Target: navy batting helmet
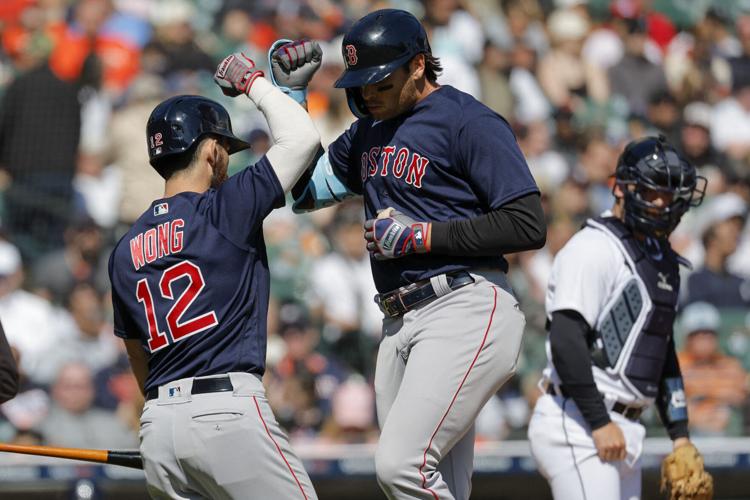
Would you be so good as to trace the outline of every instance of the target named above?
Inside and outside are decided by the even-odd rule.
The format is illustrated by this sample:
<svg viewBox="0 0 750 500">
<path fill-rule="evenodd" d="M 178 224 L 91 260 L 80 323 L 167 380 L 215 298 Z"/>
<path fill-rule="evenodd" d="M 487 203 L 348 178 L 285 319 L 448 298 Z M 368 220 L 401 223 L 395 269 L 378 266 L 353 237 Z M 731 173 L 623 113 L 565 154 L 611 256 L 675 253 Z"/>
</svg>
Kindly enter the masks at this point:
<svg viewBox="0 0 750 500">
<path fill-rule="evenodd" d="M 168 99 L 159 104 L 152 112 L 147 123 L 147 140 L 150 163 L 154 168 L 159 169 L 159 163 L 165 158 L 186 152 L 202 137 L 209 133 L 227 138 L 229 142 L 229 154 L 250 148 L 250 144 L 240 139 L 233 134 L 229 115 L 226 109 L 219 103 L 201 96 L 189 95 L 179 95 Z"/>
<path fill-rule="evenodd" d="M 614 180 L 624 194 L 625 223 L 633 229 L 645 234 L 659 238 L 666 238 L 677 225 L 688 208 L 700 205 L 705 193 L 706 179 L 698 175 L 694 166 L 682 157 L 666 140 L 663 136 L 646 138 L 634 141 L 628 144 L 619 158 Z M 671 200 L 661 207 L 651 201 L 654 192 L 658 192 L 671 194 Z"/>
<path fill-rule="evenodd" d="M 361 117 L 368 114 L 359 92 L 351 90 L 370 84 L 380 82 L 419 53 L 431 53 L 427 35 L 420 21 L 407 11 L 395 9 L 381 9 L 368 14 L 355 23 L 344 36 L 342 44 L 342 52 L 346 68 L 343 74 L 335 83 L 335 88 L 346 88 L 350 107 L 355 115 Z"/>
</svg>

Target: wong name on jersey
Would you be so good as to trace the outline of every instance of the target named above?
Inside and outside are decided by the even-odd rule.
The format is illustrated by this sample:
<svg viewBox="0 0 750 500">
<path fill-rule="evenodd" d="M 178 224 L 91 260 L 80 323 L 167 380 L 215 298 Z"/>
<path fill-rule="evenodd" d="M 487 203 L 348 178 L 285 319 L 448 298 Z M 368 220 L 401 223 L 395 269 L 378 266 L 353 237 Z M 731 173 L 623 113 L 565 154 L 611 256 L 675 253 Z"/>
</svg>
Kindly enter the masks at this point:
<svg viewBox="0 0 750 500">
<path fill-rule="evenodd" d="M 130 239 L 130 249 L 133 266 L 137 272 L 144 264 L 151 263 L 162 257 L 180 252 L 183 248 L 184 243 L 183 238 L 183 230 L 185 223 L 183 219 L 179 218 L 171 221 L 167 221 L 138 234 L 134 237 Z"/>
</svg>

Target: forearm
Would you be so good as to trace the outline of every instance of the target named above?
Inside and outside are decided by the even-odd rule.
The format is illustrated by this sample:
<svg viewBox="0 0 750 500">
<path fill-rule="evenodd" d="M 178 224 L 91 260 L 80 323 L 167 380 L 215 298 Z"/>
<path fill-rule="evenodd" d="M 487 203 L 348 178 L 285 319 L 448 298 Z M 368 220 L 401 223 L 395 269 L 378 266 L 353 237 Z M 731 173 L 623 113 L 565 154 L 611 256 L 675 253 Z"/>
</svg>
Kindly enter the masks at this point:
<svg viewBox="0 0 750 500">
<path fill-rule="evenodd" d="M 674 441 L 680 438 L 685 438 L 689 437 L 688 426 L 688 415 L 682 378 L 675 350 L 673 338 L 670 336 L 670 342 L 662 374 L 662 379 L 658 396 L 656 400 L 656 405 L 661 419 L 670 437 Z"/>
<path fill-rule="evenodd" d="M 432 223 L 430 247 L 432 252 L 445 255 L 491 256 L 541 248 L 546 242 L 546 227 L 545 218 L 538 193 L 532 193 L 516 199 L 491 212 L 474 218 Z"/>
<path fill-rule="evenodd" d="M 592 430 L 596 430 L 611 421 L 602 397 L 597 388 L 593 376 L 591 359 L 586 339 L 588 326 L 583 318 L 576 312 L 567 310 L 554 312 L 550 331 L 550 338 L 552 357 L 555 368 L 568 395 L 573 399 Z"/>
<path fill-rule="evenodd" d="M 268 121 L 270 131 L 274 144 L 266 154 L 285 192 L 289 191 L 304 171 L 311 163 L 320 145 L 319 135 L 309 115 L 300 105 L 277 88 L 264 78 L 257 78 L 250 90 L 248 95 Z"/>
</svg>

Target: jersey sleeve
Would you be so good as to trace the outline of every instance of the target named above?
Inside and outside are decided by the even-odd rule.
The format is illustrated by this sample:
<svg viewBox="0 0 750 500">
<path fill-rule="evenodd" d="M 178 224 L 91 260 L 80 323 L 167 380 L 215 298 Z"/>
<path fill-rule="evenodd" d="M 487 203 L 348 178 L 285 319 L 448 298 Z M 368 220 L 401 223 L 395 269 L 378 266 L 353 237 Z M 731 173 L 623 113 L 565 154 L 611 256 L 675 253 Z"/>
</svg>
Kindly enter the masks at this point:
<svg viewBox="0 0 750 500">
<path fill-rule="evenodd" d="M 462 167 L 480 201 L 486 204 L 487 208 L 493 210 L 516 198 L 539 190 L 532 176 L 514 135 L 509 125 L 503 118 L 489 110 L 483 110 L 465 118 L 459 129 L 453 149 L 456 163 Z"/>
<path fill-rule="evenodd" d="M 273 209 L 285 206 L 285 197 L 282 188 L 270 162 L 264 155 L 256 164 L 248 167 L 231 177 L 216 190 L 213 200 L 208 209 L 209 217 L 214 225 L 228 239 L 242 246 L 252 241 L 260 230 L 264 219 Z"/>
<path fill-rule="evenodd" d="M 577 312 L 584 318 L 590 328 L 595 328 L 599 313 L 605 304 L 616 277 L 618 251 L 606 240 L 606 236 L 597 234 L 590 230 L 584 230 L 576 234 L 558 253 L 554 259 L 547 292 L 546 306 L 548 318 L 556 311 L 571 310 Z"/>
<path fill-rule="evenodd" d="M 363 189 L 360 170 L 360 159 L 355 157 L 355 144 L 357 136 L 357 131 L 360 125 L 360 120 L 358 120 L 347 130 L 342 134 L 333 142 L 328 146 L 328 159 L 333 170 L 337 177 L 343 181 L 348 189 L 354 193 L 359 194 L 363 194 Z"/>
<path fill-rule="evenodd" d="M 125 303 L 120 296 L 118 291 L 120 287 L 116 285 L 120 282 L 114 274 L 116 254 L 116 248 L 110 256 L 109 263 L 109 274 L 111 285 L 111 293 L 113 309 L 113 314 L 114 332 L 116 336 L 125 339 L 141 339 L 140 331 L 135 323 L 129 314 Z M 133 300 L 135 300 L 135 289 L 133 292 Z"/>
</svg>

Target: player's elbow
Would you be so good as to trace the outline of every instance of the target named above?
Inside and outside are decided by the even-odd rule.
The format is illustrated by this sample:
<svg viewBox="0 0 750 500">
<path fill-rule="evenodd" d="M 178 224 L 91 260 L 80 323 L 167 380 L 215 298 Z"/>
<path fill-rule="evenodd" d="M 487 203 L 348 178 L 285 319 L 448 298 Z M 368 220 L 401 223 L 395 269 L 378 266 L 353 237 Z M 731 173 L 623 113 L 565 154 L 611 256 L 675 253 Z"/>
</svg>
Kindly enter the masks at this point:
<svg viewBox="0 0 750 500">
<path fill-rule="evenodd" d="M 320 146 L 320 136 L 315 126 L 309 116 L 303 121 L 297 129 L 298 135 L 298 142 L 297 147 L 299 148 L 301 156 L 305 158 L 305 162 L 306 166 L 312 162 Z"/>
</svg>

